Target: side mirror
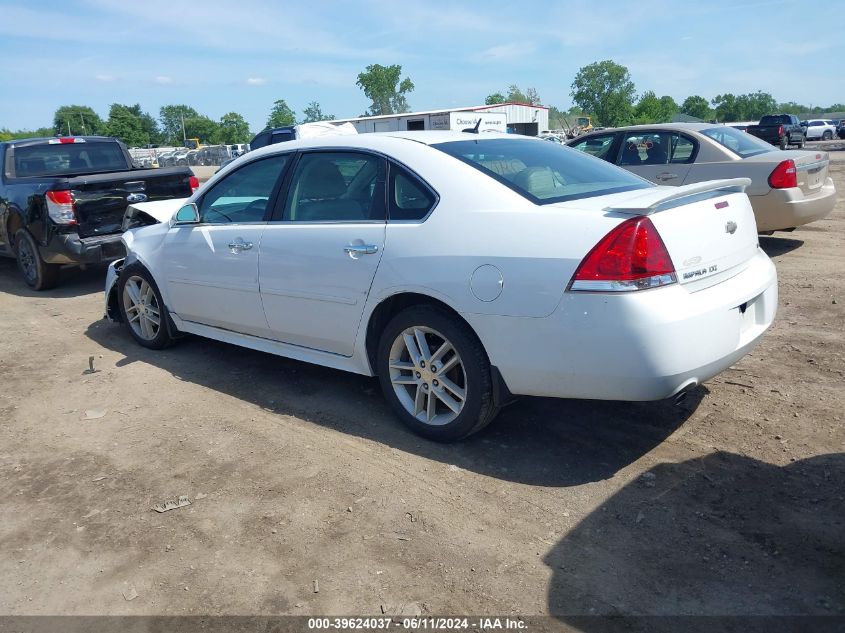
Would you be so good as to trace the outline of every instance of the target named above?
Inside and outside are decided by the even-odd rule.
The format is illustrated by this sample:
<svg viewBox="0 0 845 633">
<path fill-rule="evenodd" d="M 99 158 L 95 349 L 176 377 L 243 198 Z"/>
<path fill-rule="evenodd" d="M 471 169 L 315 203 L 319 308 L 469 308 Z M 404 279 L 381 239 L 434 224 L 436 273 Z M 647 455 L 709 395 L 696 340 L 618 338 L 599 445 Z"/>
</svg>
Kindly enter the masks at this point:
<svg viewBox="0 0 845 633">
<path fill-rule="evenodd" d="M 200 219 L 198 208 L 195 203 L 189 203 L 179 209 L 172 218 L 171 225 L 180 225 L 195 224 L 199 223 Z"/>
</svg>

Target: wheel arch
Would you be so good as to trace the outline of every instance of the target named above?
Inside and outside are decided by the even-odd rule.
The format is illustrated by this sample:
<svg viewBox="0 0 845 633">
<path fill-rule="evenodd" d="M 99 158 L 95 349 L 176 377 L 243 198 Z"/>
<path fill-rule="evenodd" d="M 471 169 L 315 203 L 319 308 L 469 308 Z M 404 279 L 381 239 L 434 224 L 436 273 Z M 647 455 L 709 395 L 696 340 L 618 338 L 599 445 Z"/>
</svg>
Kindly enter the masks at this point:
<svg viewBox="0 0 845 633">
<path fill-rule="evenodd" d="M 456 310 L 446 302 L 430 295 L 415 291 L 401 291 L 383 298 L 376 306 L 370 314 L 365 331 L 365 350 L 372 375 L 377 375 L 376 351 L 378 347 L 380 334 L 392 318 L 401 311 L 413 306 L 426 305 L 436 307 L 464 322 L 477 338 L 489 359 L 484 342 L 469 322 Z M 499 370 L 491 363 L 490 367 L 493 380 L 493 398 L 496 406 L 503 406 L 513 401 L 514 397 L 509 390 Z"/>
<path fill-rule="evenodd" d="M 25 228 L 25 221 L 19 213 L 12 211 L 7 217 L 5 226 L 7 242 L 10 250 L 14 248 L 15 236 L 18 230 Z"/>
</svg>

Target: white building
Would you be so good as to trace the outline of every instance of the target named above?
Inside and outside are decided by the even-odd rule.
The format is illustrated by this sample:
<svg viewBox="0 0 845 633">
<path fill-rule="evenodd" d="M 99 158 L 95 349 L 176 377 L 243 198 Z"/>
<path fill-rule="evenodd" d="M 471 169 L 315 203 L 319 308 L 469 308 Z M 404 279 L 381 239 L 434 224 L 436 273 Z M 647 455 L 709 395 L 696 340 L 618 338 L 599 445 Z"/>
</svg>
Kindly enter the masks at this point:
<svg viewBox="0 0 845 633">
<path fill-rule="evenodd" d="M 479 125 L 479 131 L 500 131 L 535 136 L 548 129 L 548 108 L 544 106 L 519 103 L 504 103 L 500 104 L 455 108 L 387 115 L 341 119 L 333 122 L 341 123 L 348 122 L 353 124 L 359 133 L 413 130 L 455 130 L 459 131 Z"/>
</svg>

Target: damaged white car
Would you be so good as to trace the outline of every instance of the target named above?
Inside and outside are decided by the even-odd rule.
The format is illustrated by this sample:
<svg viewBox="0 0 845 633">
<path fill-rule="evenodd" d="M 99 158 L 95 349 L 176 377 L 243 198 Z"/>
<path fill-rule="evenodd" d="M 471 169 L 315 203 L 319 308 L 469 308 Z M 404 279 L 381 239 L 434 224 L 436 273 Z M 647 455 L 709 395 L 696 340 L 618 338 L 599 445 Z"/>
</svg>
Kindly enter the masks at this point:
<svg viewBox="0 0 845 633">
<path fill-rule="evenodd" d="M 194 334 L 262 351 L 379 378 L 386 398 L 399 417 L 416 432 L 439 441 L 457 440 L 483 428 L 514 395 L 625 400 L 653 400 L 679 396 L 747 355 L 773 321 L 778 298 L 774 265 L 758 246 L 756 225 L 742 178 L 662 188 L 598 159 L 542 140 L 504 135 L 443 132 L 406 132 L 297 140 L 251 152 L 223 170 L 186 201 L 134 206 L 127 215 L 128 231 L 123 235 L 128 257 L 110 266 L 106 288 L 107 315 L 124 323 L 132 337 L 145 348 L 164 348 L 182 334 Z"/>
</svg>

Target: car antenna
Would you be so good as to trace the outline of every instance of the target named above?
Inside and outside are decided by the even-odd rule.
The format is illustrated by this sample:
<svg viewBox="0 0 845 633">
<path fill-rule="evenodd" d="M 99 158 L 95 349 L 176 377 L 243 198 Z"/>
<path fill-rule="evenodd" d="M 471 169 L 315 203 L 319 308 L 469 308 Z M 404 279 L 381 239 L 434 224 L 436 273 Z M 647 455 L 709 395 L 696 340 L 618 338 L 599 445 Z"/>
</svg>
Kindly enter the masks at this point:
<svg viewBox="0 0 845 633">
<path fill-rule="evenodd" d="M 462 130 L 462 132 L 467 133 L 479 134 L 479 128 L 482 120 L 480 116 L 477 122 L 474 127 L 470 128 L 466 128 Z"/>
</svg>

